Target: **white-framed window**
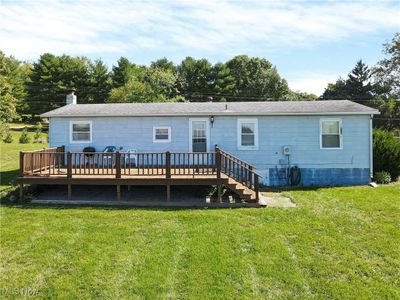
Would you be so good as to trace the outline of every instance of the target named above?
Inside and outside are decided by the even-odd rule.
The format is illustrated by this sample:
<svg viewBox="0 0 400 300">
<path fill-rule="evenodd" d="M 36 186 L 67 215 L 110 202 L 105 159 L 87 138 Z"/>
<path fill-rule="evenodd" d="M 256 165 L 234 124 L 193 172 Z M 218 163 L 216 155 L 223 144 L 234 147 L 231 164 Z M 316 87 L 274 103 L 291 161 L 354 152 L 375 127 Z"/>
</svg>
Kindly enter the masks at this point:
<svg viewBox="0 0 400 300">
<path fill-rule="evenodd" d="M 92 141 L 92 122 L 90 121 L 70 121 L 70 143 L 91 143 Z"/>
<path fill-rule="evenodd" d="M 250 118 L 252 119 L 238 119 L 237 125 L 238 125 L 237 131 L 238 149 L 241 150 L 257 150 L 258 148 L 258 119 L 254 118 Z"/>
<path fill-rule="evenodd" d="M 153 141 L 154 143 L 171 142 L 171 127 L 167 127 L 163 126 L 165 127 L 153 127 Z"/>
<path fill-rule="evenodd" d="M 342 119 L 334 119 L 320 119 L 320 149 L 342 149 Z"/>
</svg>

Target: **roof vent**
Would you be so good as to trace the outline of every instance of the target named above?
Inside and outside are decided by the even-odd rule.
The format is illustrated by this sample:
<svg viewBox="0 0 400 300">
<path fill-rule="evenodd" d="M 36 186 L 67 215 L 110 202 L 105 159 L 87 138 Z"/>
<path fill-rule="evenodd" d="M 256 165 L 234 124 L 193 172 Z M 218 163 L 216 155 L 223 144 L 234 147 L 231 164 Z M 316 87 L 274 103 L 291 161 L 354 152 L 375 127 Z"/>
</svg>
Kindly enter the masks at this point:
<svg viewBox="0 0 400 300">
<path fill-rule="evenodd" d="M 66 104 L 68 105 L 73 104 L 77 104 L 77 96 L 75 94 L 76 90 L 73 88 L 69 90 L 67 95 L 66 96 Z"/>
</svg>

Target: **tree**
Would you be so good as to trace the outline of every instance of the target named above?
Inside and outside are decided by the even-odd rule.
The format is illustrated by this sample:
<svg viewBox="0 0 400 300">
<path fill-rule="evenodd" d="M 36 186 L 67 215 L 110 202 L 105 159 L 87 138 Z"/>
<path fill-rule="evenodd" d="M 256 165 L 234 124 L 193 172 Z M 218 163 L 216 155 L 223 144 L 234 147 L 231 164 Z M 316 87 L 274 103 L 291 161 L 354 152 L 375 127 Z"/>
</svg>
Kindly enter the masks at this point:
<svg viewBox="0 0 400 300">
<path fill-rule="evenodd" d="M 243 101 L 276 100 L 283 99 L 289 92 L 287 81 L 280 77 L 275 67 L 270 62 L 263 58 L 251 57 L 244 55 L 240 55 L 235 57 L 226 63 L 227 67 L 230 69 L 230 73 L 235 80 L 235 87 L 234 96 L 229 99 L 235 101 Z"/>
<path fill-rule="evenodd" d="M 88 89 L 89 76 L 88 73 L 88 68 L 90 61 L 84 57 L 72 57 L 67 55 L 55 56 L 49 53 L 45 53 L 39 58 L 38 62 L 34 63 L 32 72 L 30 76 L 30 81 L 27 87 L 29 95 L 28 100 L 29 107 L 31 115 L 39 114 L 61 106 L 65 105 L 65 97 L 69 88 L 76 87 L 79 97 L 79 103 L 86 103 L 90 102 L 90 89 Z"/>
<path fill-rule="evenodd" d="M 212 79 L 211 75 L 212 71 L 212 65 L 205 59 L 197 60 L 191 57 L 186 57 L 177 68 L 178 80 L 177 84 L 180 94 L 186 97 L 191 101 L 203 101 L 207 95 L 212 92 Z"/>
<path fill-rule="evenodd" d="M 372 72 L 374 81 L 378 90 L 379 94 L 389 97 L 393 96 L 400 99 L 400 37 L 400 32 L 396 33 L 391 42 L 385 43 L 383 51 L 387 57 L 378 62 L 378 64 L 374 67 Z"/>
<path fill-rule="evenodd" d="M 24 85 L 27 77 L 29 75 L 30 69 L 29 65 L 22 63 L 13 57 L 7 57 L 4 53 L 0 51 L 0 122 L 7 122 L 18 116 L 18 111 L 21 111 L 26 97 L 26 93 Z"/>
<path fill-rule="evenodd" d="M 218 63 L 213 66 L 211 75 L 212 81 L 212 88 L 214 95 L 214 100 L 219 101 L 226 101 L 228 97 L 234 93 L 235 89 L 235 81 L 234 77 L 230 73 L 230 69 L 226 65 L 222 63 Z"/>
<path fill-rule="evenodd" d="M 376 66 L 372 70 L 372 76 L 374 83 L 375 94 L 374 101 L 375 106 L 379 108 L 381 114 L 374 123 L 378 127 L 387 130 L 400 132 L 400 51 L 400 33 L 396 33 L 391 41 L 383 45 L 384 49 L 383 50 L 387 57 L 378 62 Z"/>
<path fill-rule="evenodd" d="M 318 98 L 317 95 L 310 93 L 303 92 L 297 91 L 289 91 L 289 93 L 285 96 L 285 100 L 293 101 L 308 100 L 315 100 Z"/>
<path fill-rule="evenodd" d="M 164 58 L 156 60 L 157 61 L 151 62 L 150 67 L 151 69 L 155 69 L 165 71 L 170 71 L 173 73 L 177 72 L 176 71 L 176 68 L 173 62 L 164 57 Z"/>
<path fill-rule="evenodd" d="M 356 64 L 356 65 L 349 74 L 346 83 L 346 88 L 348 92 L 349 99 L 353 100 L 357 102 L 357 100 L 361 100 L 361 102 L 364 100 L 368 100 L 372 99 L 373 88 L 370 81 L 371 75 L 370 71 L 367 65 L 360 60 Z"/>
<path fill-rule="evenodd" d="M 132 76 L 126 84 L 120 87 L 112 89 L 107 102 L 118 102 L 122 103 L 129 102 L 157 102 L 174 101 L 178 99 L 178 92 L 176 88 L 176 76 L 169 70 L 165 71 L 158 69 L 148 69 L 143 75 L 136 77 Z"/>
<path fill-rule="evenodd" d="M 123 57 L 121 57 L 118 61 L 116 66 L 112 66 L 112 76 L 111 74 L 113 88 L 114 87 L 115 88 L 121 87 L 128 83 L 133 75 L 133 69 L 134 69 L 136 65 L 131 63 L 130 62 L 127 58 Z"/>
<path fill-rule="evenodd" d="M 109 72 L 107 66 L 103 62 L 103 61 L 99 59 L 89 63 L 88 69 L 89 75 L 88 90 L 89 88 L 88 102 L 95 103 L 104 103 L 108 96 L 111 90 L 112 86 L 112 80 Z"/>
<path fill-rule="evenodd" d="M 143 81 L 145 83 L 149 86 L 152 91 L 159 95 L 163 95 L 167 99 L 171 99 L 177 96 L 179 92 L 176 86 L 177 84 L 177 78 L 173 71 L 169 69 L 149 69 L 144 76 Z"/>
<path fill-rule="evenodd" d="M 351 71 L 346 79 L 338 78 L 335 84 L 329 83 L 322 96 L 321 97 L 322 99 L 341 100 L 345 99 L 352 100 L 356 102 L 365 103 L 366 100 L 371 100 L 373 96 L 374 92 L 373 86 L 371 83 L 371 73 L 367 65 L 360 60 L 359 60 Z"/>
</svg>

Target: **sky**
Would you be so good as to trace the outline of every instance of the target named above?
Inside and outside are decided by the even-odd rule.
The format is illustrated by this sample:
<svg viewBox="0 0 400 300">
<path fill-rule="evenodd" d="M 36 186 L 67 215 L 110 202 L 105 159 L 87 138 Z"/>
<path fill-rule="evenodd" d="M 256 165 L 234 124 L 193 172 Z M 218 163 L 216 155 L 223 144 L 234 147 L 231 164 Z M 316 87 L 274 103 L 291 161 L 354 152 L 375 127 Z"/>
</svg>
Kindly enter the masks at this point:
<svg viewBox="0 0 400 300">
<path fill-rule="evenodd" d="M 227 61 L 236 55 L 243 54 L 265 58 L 275 65 L 278 71 L 288 82 L 292 90 L 310 92 L 320 95 L 329 82 L 333 82 L 340 76 L 345 77 L 354 66 L 357 60 L 361 59 L 371 66 L 383 58 L 382 44 L 391 40 L 395 33 L 400 31 L 400 0 L 394 1 L 261 1 L 194 0 L 190 1 L 63 1 L 56 0 L 48 1 L 33 0 L 18 1 L 0 0 L 0 50 L 21 60 L 33 62 L 43 53 L 64 54 L 101 58 L 110 67 L 123 55 L 133 62 L 146 65 L 159 58 L 165 57 L 178 64 L 184 57 L 205 58 L 214 63 Z"/>
</svg>

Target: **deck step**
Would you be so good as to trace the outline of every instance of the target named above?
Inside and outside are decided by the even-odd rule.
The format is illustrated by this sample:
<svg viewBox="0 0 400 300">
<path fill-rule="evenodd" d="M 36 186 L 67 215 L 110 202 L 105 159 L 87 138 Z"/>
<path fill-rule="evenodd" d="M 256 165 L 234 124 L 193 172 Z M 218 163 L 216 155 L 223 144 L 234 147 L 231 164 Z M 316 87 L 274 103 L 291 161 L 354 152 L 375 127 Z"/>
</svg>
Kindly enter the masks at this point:
<svg viewBox="0 0 400 300">
<path fill-rule="evenodd" d="M 247 202 L 253 203 L 256 202 L 256 196 L 255 192 L 250 189 L 246 186 L 239 182 L 238 182 L 231 178 L 228 178 L 225 183 L 225 186 L 231 190 L 233 192 L 239 196 L 239 197 Z"/>
</svg>

